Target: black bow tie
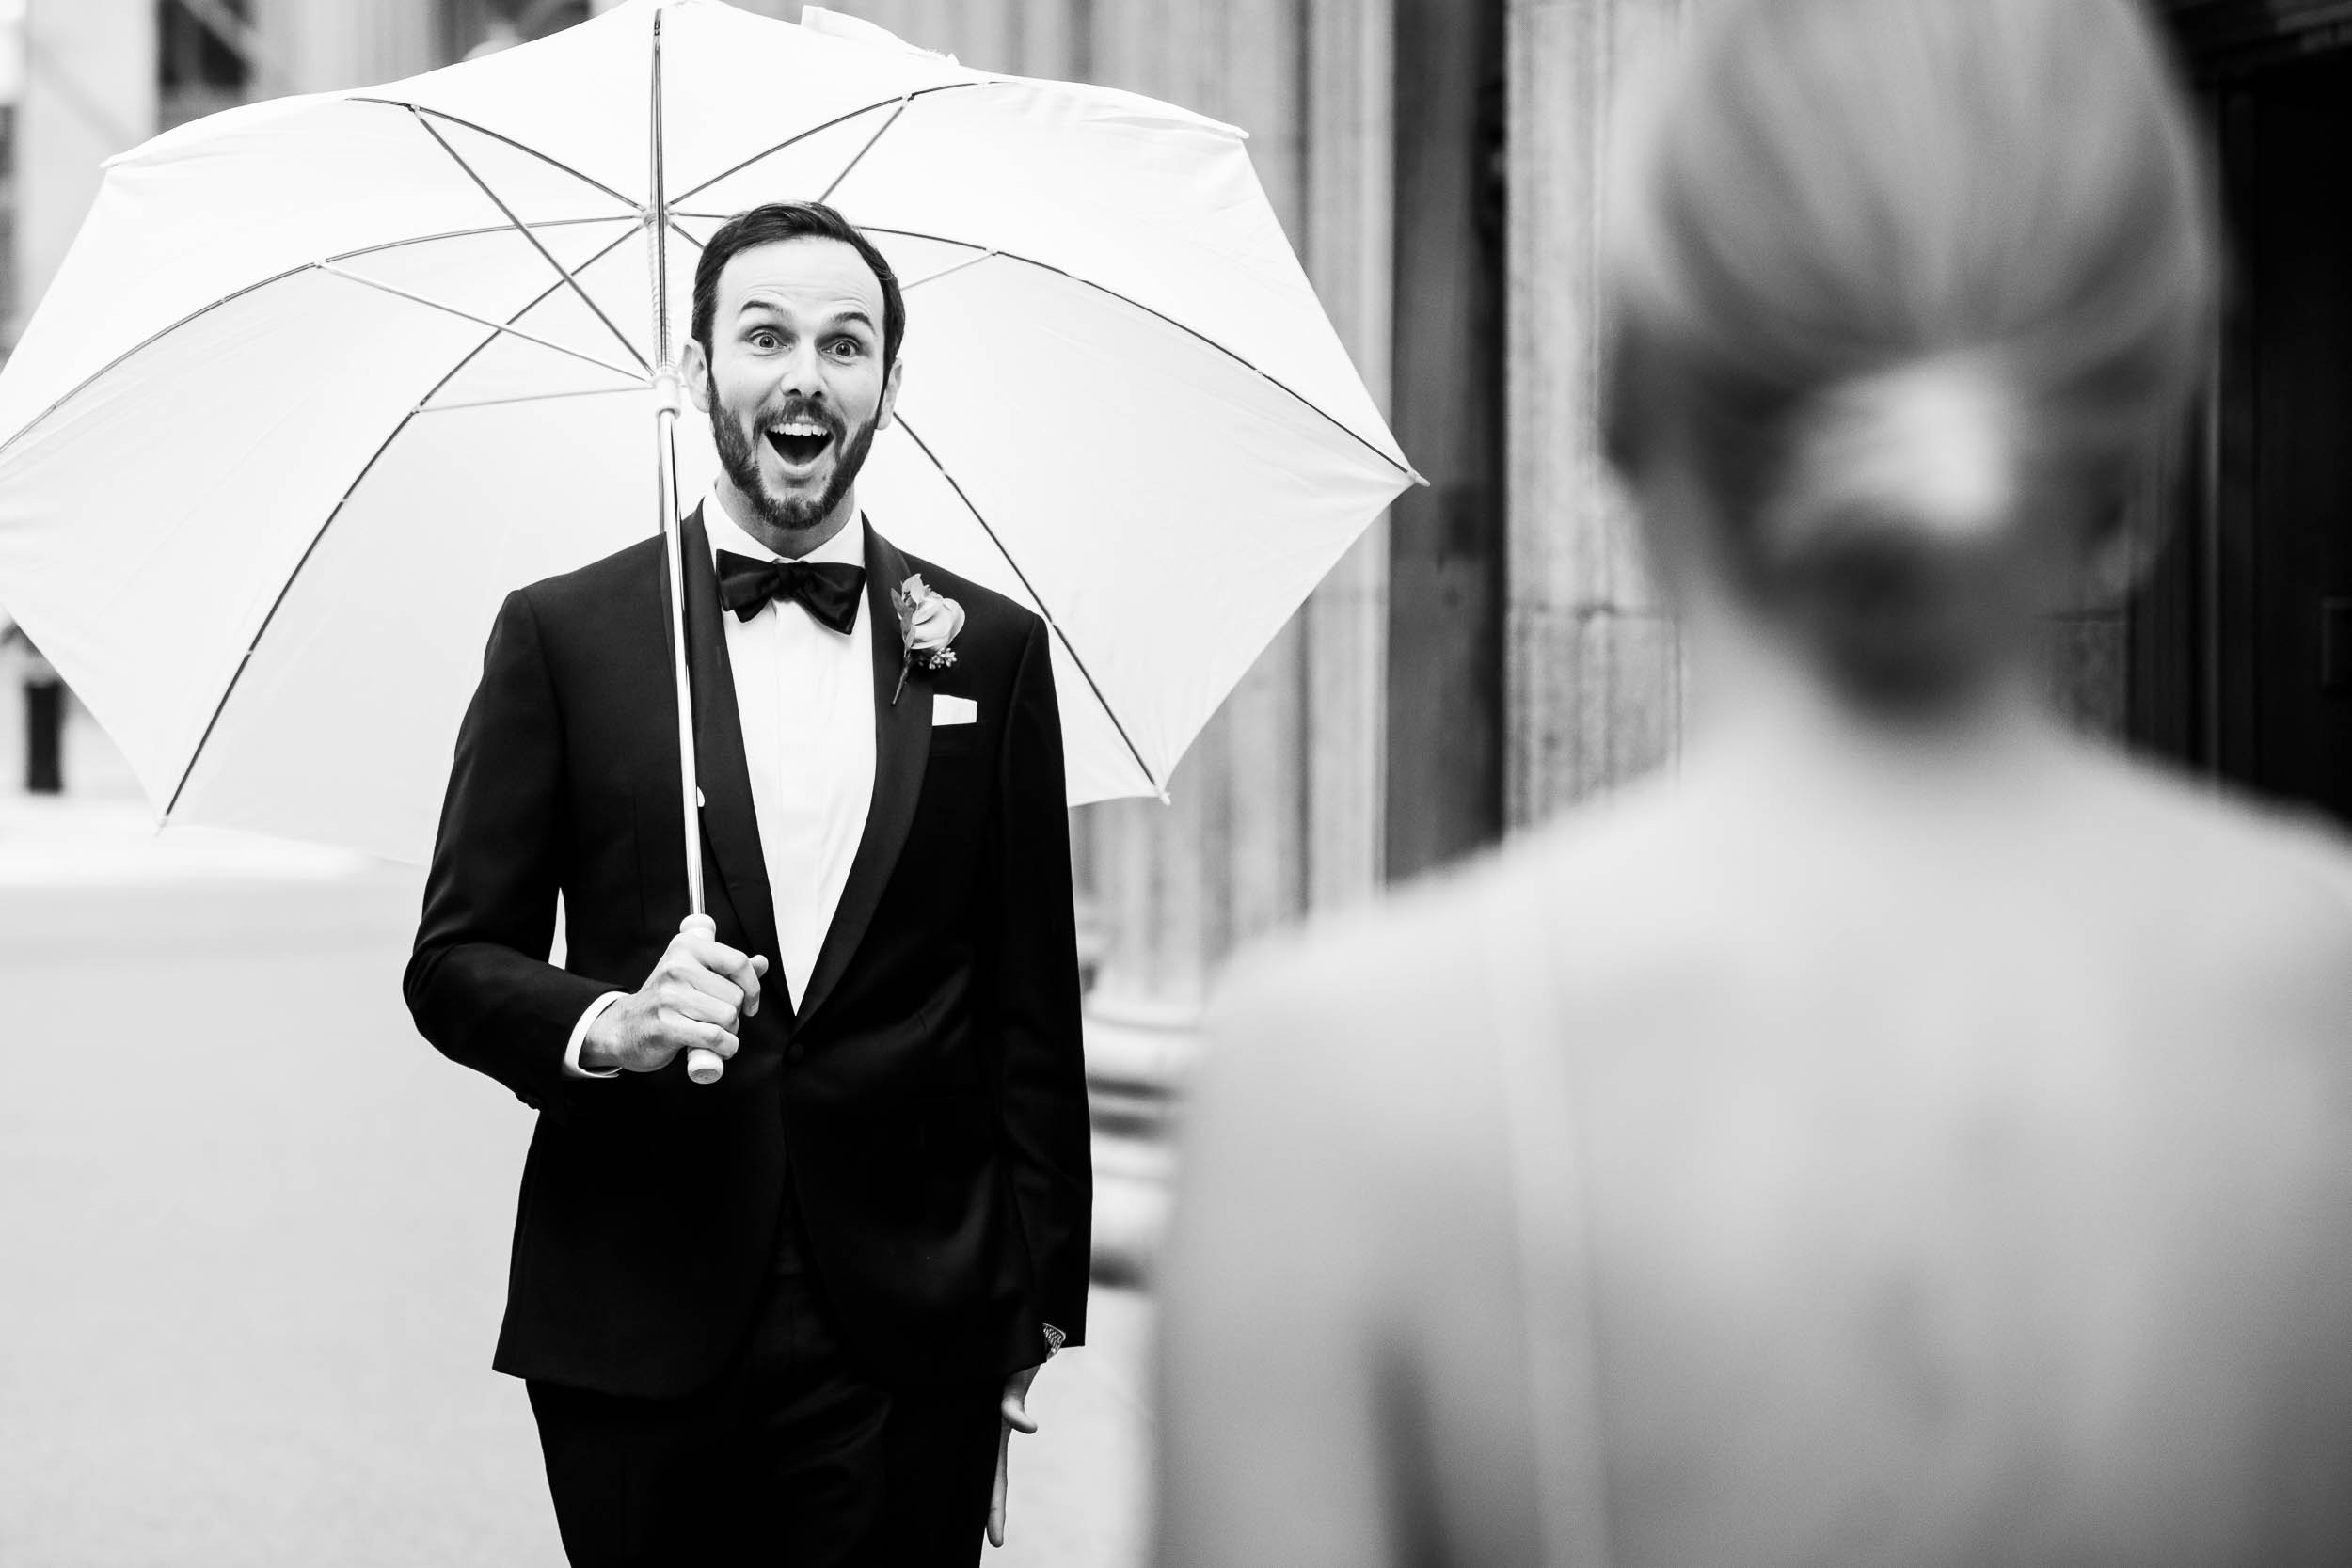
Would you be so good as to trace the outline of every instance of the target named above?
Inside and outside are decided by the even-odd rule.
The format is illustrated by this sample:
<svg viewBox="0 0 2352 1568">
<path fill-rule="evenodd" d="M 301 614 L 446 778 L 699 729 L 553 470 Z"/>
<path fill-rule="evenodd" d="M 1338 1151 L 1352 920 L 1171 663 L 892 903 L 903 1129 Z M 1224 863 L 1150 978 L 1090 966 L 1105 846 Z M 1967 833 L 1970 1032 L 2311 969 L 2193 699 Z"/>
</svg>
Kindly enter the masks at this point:
<svg viewBox="0 0 2352 1568">
<path fill-rule="evenodd" d="M 815 619 L 838 633 L 849 633 L 853 626 L 866 574 L 864 567 L 847 563 L 759 560 L 720 549 L 717 560 L 723 604 L 744 621 L 749 621 L 770 601 L 799 600 Z"/>
</svg>

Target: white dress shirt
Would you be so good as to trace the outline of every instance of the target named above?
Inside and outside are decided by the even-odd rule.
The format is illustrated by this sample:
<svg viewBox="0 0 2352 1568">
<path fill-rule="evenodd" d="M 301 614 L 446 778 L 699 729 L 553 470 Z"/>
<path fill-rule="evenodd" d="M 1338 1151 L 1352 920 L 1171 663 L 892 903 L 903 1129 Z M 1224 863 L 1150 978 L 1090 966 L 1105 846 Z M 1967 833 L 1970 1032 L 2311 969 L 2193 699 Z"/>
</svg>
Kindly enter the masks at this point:
<svg viewBox="0 0 2352 1568">
<path fill-rule="evenodd" d="M 757 828 L 775 913 L 779 952 L 767 957 L 778 966 L 796 1007 L 803 996 L 865 832 L 876 768 L 871 609 L 862 595 L 851 631 L 845 636 L 820 625 L 799 602 L 770 602 L 748 621 L 722 613 Z M 704 523 L 714 556 L 723 549 L 761 560 L 783 560 L 738 525 L 714 488 L 702 504 Z M 855 518 L 802 560 L 864 565 L 864 524 Z M 579 1066 L 579 1053 L 589 1026 L 622 992 L 599 996 L 576 1024 L 564 1055 L 566 1072 L 600 1078 Z"/>
</svg>

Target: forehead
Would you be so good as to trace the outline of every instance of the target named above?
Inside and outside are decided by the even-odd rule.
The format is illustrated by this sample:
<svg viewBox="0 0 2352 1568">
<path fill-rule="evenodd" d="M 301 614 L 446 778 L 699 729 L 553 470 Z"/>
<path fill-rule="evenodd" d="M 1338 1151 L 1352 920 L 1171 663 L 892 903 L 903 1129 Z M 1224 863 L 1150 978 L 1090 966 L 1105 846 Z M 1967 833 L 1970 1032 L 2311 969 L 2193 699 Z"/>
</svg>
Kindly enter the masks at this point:
<svg viewBox="0 0 2352 1568">
<path fill-rule="evenodd" d="M 845 242 L 821 235 L 755 245 L 727 259 L 718 280 L 716 305 L 722 316 L 730 316 L 755 305 L 783 306 L 796 310 L 832 314 L 853 309 L 864 310 L 879 330 L 883 315 L 882 291 L 878 277 L 859 251 Z"/>
</svg>

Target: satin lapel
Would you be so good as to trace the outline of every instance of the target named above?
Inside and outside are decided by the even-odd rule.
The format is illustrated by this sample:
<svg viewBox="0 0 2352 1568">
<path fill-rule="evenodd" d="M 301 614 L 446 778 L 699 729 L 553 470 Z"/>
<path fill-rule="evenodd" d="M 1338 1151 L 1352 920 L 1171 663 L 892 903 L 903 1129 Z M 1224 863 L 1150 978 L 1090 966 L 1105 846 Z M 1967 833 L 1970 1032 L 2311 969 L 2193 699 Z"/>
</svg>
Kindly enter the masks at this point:
<svg viewBox="0 0 2352 1568">
<path fill-rule="evenodd" d="M 723 627 L 723 616 L 710 548 L 699 506 L 683 520 L 681 540 L 686 583 L 686 637 L 692 680 L 698 776 L 704 802 L 701 817 L 706 844 L 755 953 L 766 955 L 772 968 L 779 961 L 774 912 L 753 800 L 740 719 Z"/>
<path fill-rule="evenodd" d="M 811 1017 L 834 989 L 865 936 L 912 826 L 929 753 L 932 706 L 931 684 L 921 678 L 909 678 L 895 706 L 891 699 L 901 673 L 902 642 L 890 594 L 910 573 L 901 554 L 862 520 L 867 573 L 866 612 L 870 616 L 876 731 L 875 780 L 866 828 L 797 1017 Z"/>
</svg>

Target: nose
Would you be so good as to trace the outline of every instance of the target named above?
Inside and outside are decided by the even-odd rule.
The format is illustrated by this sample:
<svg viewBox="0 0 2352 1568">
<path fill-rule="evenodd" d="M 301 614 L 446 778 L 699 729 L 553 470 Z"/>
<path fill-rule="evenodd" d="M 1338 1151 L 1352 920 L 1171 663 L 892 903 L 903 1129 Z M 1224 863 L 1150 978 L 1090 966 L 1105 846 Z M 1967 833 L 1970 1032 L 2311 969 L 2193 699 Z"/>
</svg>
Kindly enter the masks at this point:
<svg viewBox="0 0 2352 1568">
<path fill-rule="evenodd" d="M 817 399 L 824 396 L 819 360 L 814 343 L 803 340 L 784 359 L 778 390 L 786 394 Z"/>
</svg>

